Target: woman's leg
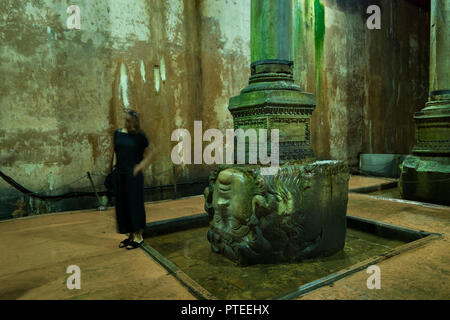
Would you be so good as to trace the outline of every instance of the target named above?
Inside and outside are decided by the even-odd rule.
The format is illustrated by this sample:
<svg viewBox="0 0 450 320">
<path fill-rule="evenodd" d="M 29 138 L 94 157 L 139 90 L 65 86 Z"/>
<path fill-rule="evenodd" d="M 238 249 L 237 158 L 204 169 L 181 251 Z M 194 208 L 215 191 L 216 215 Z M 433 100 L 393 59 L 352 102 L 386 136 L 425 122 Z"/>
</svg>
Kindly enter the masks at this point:
<svg viewBox="0 0 450 320">
<path fill-rule="evenodd" d="M 115 206 L 117 226 L 118 232 L 124 234 L 129 233 L 132 229 L 132 224 L 131 226 L 132 221 L 129 213 L 129 209 L 128 202 L 129 204 L 128 193 L 126 187 L 124 176 L 119 174 L 113 180 L 115 199 Z"/>
<path fill-rule="evenodd" d="M 139 242 L 143 241 L 142 235 L 146 225 L 146 216 L 144 202 L 144 180 L 142 174 L 139 174 L 135 177 L 130 175 L 128 181 L 129 201 L 129 209 L 131 221 L 131 226 L 133 231 L 134 237 L 134 241 Z"/>
<path fill-rule="evenodd" d="M 143 241 L 143 236 L 142 238 L 143 230 L 139 230 L 138 232 L 134 233 L 134 241 L 138 242 L 139 243 Z"/>
<path fill-rule="evenodd" d="M 143 232 L 143 230 L 140 230 L 140 231 L 132 233 L 133 235 L 133 240 L 127 245 L 126 249 L 128 249 L 129 250 L 138 248 L 143 242 L 144 241 L 142 236 Z"/>
</svg>

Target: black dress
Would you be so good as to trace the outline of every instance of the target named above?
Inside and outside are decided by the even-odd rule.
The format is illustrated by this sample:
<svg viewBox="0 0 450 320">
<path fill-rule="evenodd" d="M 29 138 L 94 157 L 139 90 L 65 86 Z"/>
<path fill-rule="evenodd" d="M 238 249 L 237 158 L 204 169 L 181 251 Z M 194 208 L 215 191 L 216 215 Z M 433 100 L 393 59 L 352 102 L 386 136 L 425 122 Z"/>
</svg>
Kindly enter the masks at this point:
<svg viewBox="0 0 450 320">
<path fill-rule="evenodd" d="M 122 234 L 136 232 L 145 228 L 146 222 L 146 217 L 144 203 L 144 178 L 141 172 L 134 176 L 133 171 L 134 167 L 143 160 L 144 149 L 149 145 L 148 140 L 144 133 L 125 133 L 118 130 L 114 134 L 114 148 L 117 160 L 116 165 L 118 173 L 113 182 L 113 189 L 115 198 L 116 216 L 118 232 Z"/>
</svg>

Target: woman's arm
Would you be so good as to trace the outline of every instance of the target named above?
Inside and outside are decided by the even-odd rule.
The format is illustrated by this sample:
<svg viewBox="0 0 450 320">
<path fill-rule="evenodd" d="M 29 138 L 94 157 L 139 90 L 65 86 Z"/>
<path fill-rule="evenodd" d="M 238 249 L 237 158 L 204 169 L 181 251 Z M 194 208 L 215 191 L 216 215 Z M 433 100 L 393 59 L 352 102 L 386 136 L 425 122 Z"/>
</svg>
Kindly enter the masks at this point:
<svg viewBox="0 0 450 320">
<path fill-rule="evenodd" d="M 111 172 L 116 164 L 117 161 L 115 152 L 114 143 L 114 138 L 113 140 L 112 149 L 112 153 L 111 160 L 109 166 L 109 171 L 107 172 Z"/>
<path fill-rule="evenodd" d="M 115 151 L 113 150 L 112 156 L 109 169 L 109 172 L 111 172 L 115 166 L 117 161 Z"/>
<path fill-rule="evenodd" d="M 147 147 L 144 151 L 144 156 L 142 161 L 137 165 L 136 165 L 134 169 L 133 174 L 135 176 L 140 172 L 144 173 L 147 169 L 150 164 L 151 153 L 149 147 Z"/>
</svg>

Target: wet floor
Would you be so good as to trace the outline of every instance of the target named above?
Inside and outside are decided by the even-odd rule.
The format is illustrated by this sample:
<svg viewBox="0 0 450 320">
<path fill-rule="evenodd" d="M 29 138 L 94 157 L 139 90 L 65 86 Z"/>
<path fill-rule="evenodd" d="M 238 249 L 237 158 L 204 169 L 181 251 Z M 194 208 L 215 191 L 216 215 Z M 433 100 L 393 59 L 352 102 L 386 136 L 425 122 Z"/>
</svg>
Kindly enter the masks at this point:
<svg viewBox="0 0 450 320">
<path fill-rule="evenodd" d="M 403 199 L 400 192 L 399 188 L 392 188 L 388 189 L 380 190 L 373 192 L 367 194 L 369 195 L 376 196 L 380 196 L 385 198 L 398 199 Z"/>
<path fill-rule="evenodd" d="M 213 253 L 207 240 L 206 235 L 209 227 L 202 227 L 145 239 L 149 244 L 177 266 L 190 277 L 219 299 L 267 299 L 287 293 L 303 285 L 372 257 L 386 252 L 391 249 L 403 244 L 404 242 L 385 238 L 351 229 L 347 230 L 346 245 L 342 251 L 330 257 L 305 261 L 300 263 L 291 263 L 259 265 L 244 267 L 239 267 L 229 260 L 220 255 Z"/>
</svg>

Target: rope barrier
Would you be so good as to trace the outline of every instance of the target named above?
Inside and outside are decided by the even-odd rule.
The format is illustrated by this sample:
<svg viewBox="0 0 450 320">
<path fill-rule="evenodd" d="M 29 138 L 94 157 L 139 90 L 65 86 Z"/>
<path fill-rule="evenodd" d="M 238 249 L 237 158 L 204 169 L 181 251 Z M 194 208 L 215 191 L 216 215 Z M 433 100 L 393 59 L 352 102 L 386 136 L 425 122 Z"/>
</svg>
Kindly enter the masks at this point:
<svg viewBox="0 0 450 320">
<path fill-rule="evenodd" d="M 69 192 L 59 195 L 47 195 L 31 191 L 20 184 L 12 178 L 4 173 L 0 169 L 0 177 L 6 182 L 21 193 L 31 197 L 41 199 L 39 200 L 53 201 L 57 201 L 63 199 L 76 197 L 89 196 L 95 196 L 95 192 Z M 84 175 L 70 183 L 52 190 L 54 192 L 61 189 L 66 188 L 81 180 L 86 179 L 88 182 L 88 177 Z M 154 190 L 169 187 L 174 185 L 170 184 L 168 185 L 164 185 L 148 187 L 144 187 L 144 190 Z M 176 185 L 193 184 L 198 183 L 206 181 L 204 178 L 202 179 L 198 179 L 188 182 L 183 183 L 179 183 Z M 93 176 L 102 177 L 103 179 L 106 178 L 106 174 L 90 173 L 92 177 Z M 152 175 L 157 176 L 172 170 L 174 170 L 171 168 Z M 104 187 L 103 183 L 95 186 L 95 189 L 102 188 Z M 98 193 L 103 193 L 106 191 L 101 191 Z"/>
<path fill-rule="evenodd" d="M 0 170 L 0 175 L 3 179 L 4 180 L 13 187 L 20 192 L 28 196 L 40 199 L 41 200 L 55 201 L 60 200 L 65 198 L 69 198 L 85 196 L 90 196 L 94 193 L 92 192 L 70 192 L 65 194 L 59 195 L 45 195 L 37 193 L 34 192 L 29 190 L 18 183 L 13 179 L 10 177 L 6 175 L 1 171 Z"/>
</svg>

